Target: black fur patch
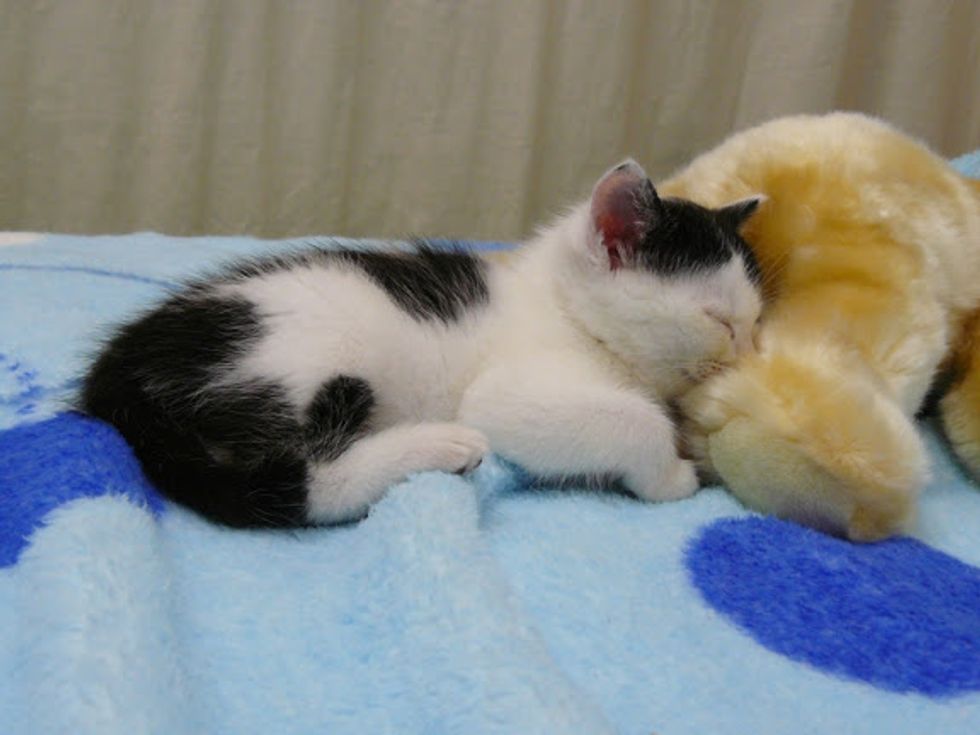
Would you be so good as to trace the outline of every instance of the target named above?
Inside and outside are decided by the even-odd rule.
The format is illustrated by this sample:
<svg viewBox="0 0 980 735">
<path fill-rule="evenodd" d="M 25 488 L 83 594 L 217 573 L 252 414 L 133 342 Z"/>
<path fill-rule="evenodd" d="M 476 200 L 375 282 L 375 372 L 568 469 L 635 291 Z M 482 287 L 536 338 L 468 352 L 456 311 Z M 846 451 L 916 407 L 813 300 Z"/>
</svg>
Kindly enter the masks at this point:
<svg viewBox="0 0 980 735">
<path fill-rule="evenodd" d="M 340 257 L 361 267 L 373 281 L 383 288 L 392 300 L 408 313 L 419 320 L 434 319 L 447 323 L 458 320 L 467 309 L 485 304 L 489 297 L 484 263 L 476 256 L 458 249 L 439 251 L 420 242 L 417 252 L 407 256 L 370 252 L 344 251 Z"/>
<path fill-rule="evenodd" d="M 729 262 L 735 253 L 742 255 L 748 275 L 756 284 L 761 281 L 761 273 L 757 261 L 749 246 L 725 217 L 716 212 L 686 200 L 665 198 L 661 200 L 655 223 L 637 250 L 636 259 L 639 266 L 664 276 L 687 274 L 719 268 Z"/>
<path fill-rule="evenodd" d="M 149 479 L 165 494 L 212 519 L 233 526 L 286 526 L 305 524 L 307 467 L 302 445 L 303 433 L 280 386 L 262 381 L 217 388 L 209 385 L 216 367 L 233 360 L 261 336 L 261 325 L 248 301 L 207 296 L 193 289 L 187 294 L 175 297 L 142 318 L 120 329 L 104 350 L 84 380 L 80 400 L 82 411 L 113 424 L 133 447 Z"/>
<path fill-rule="evenodd" d="M 418 321 L 438 320 L 448 324 L 459 319 L 468 309 L 485 305 L 490 298 L 486 277 L 486 264 L 477 256 L 461 246 L 435 247 L 424 240 L 414 240 L 415 250 L 406 252 L 313 248 L 285 255 L 257 259 L 232 266 L 226 277 L 240 279 L 306 265 L 350 264 L 360 269 L 391 298 L 393 302 Z"/>
<path fill-rule="evenodd" d="M 111 400 L 114 386 L 132 385 L 150 388 L 168 404 L 180 404 L 209 381 L 216 365 L 231 361 L 261 336 L 260 324 L 250 303 L 246 300 L 182 294 L 172 298 L 139 319 L 121 328 L 104 349 L 85 381 L 82 392 L 82 402 L 87 411 Z"/>
<path fill-rule="evenodd" d="M 358 438 L 366 432 L 374 402 L 373 392 L 366 380 L 342 375 L 324 383 L 314 397 L 306 412 L 305 437 L 310 456 L 321 462 L 331 461 L 337 458 Z"/>
</svg>

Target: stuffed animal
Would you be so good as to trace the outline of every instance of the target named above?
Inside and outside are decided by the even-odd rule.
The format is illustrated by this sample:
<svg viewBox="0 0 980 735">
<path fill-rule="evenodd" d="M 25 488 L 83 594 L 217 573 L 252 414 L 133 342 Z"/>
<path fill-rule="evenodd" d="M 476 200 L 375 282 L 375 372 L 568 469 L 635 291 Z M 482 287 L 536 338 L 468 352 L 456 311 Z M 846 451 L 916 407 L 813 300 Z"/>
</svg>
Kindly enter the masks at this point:
<svg viewBox="0 0 980 735">
<path fill-rule="evenodd" d="M 686 197 L 712 207 L 760 193 L 768 198 L 742 232 L 760 261 L 768 301 L 754 354 L 695 388 L 681 400 L 685 435 L 694 458 L 748 506 L 860 541 L 881 539 L 909 528 L 919 491 L 928 479 L 928 457 L 914 421 L 938 375 L 948 368 L 951 382 L 940 404 L 941 417 L 954 451 L 975 476 L 980 476 L 980 183 L 964 178 L 930 150 L 883 123 L 856 113 L 782 118 L 735 135 L 658 186 L 661 194 Z"/>
</svg>

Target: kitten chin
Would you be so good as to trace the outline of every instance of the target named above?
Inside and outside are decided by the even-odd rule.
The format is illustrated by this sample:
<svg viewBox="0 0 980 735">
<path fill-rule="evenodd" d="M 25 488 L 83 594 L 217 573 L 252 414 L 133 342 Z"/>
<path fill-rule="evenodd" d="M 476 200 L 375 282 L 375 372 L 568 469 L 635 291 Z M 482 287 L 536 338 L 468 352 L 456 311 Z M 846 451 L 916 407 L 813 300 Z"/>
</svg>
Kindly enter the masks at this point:
<svg viewBox="0 0 980 735">
<path fill-rule="evenodd" d="M 709 359 L 699 363 L 691 368 L 685 368 L 683 372 L 690 382 L 692 387 L 703 382 L 708 379 L 720 374 L 734 365 L 733 361 L 724 362 L 717 360 Z"/>
</svg>

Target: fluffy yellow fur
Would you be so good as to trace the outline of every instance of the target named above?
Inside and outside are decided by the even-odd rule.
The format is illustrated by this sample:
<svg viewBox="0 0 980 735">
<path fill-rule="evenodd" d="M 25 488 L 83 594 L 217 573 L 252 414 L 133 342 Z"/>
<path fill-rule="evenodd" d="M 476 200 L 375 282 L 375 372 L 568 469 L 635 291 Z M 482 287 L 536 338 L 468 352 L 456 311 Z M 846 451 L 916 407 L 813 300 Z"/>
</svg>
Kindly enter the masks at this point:
<svg viewBox="0 0 980 735">
<path fill-rule="evenodd" d="M 913 516 L 916 494 L 927 479 L 928 461 L 912 420 L 942 363 L 955 352 L 961 375 L 942 405 L 947 429 L 962 459 L 980 473 L 980 332 L 963 328 L 980 303 L 980 198 L 972 185 L 927 148 L 878 121 L 854 113 L 783 118 L 733 136 L 658 187 L 662 195 L 683 196 L 713 207 L 761 192 L 769 198 L 743 232 L 760 260 L 769 301 L 756 354 L 687 394 L 682 405 L 689 442 L 699 460 L 750 506 L 862 540 L 876 540 L 903 530 Z"/>
</svg>

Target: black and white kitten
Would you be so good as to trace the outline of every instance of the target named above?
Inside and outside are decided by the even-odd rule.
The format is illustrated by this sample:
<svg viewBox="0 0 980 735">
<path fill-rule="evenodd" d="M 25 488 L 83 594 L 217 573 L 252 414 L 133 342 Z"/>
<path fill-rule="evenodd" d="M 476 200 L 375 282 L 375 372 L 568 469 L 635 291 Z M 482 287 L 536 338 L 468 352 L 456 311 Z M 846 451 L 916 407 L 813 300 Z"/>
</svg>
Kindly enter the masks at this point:
<svg viewBox="0 0 980 735">
<path fill-rule="evenodd" d="M 693 464 L 679 458 L 665 401 L 751 346 L 751 333 L 760 311 L 757 264 L 737 230 L 759 203 L 755 198 L 712 211 L 683 200 L 660 199 L 642 168 L 630 160 L 607 172 L 586 201 L 530 241 L 506 263 L 489 263 L 463 251 L 441 251 L 420 243 L 417 253 L 312 250 L 236 264 L 215 278 L 196 282 L 116 333 L 85 378 L 80 407 L 89 414 L 112 423 L 132 445 L 150 479 L 167 495 L 214 520 L 235 526 L 286 526 L 337 522 L 359 518 L 393 484 L 413 473 L 431 470 L 458 472 L 474 468 L 490 448 L 540 475 L 617 476 L 641 499 L 663 500 L 687 497 L 698 488 Z"/>
</svg>

